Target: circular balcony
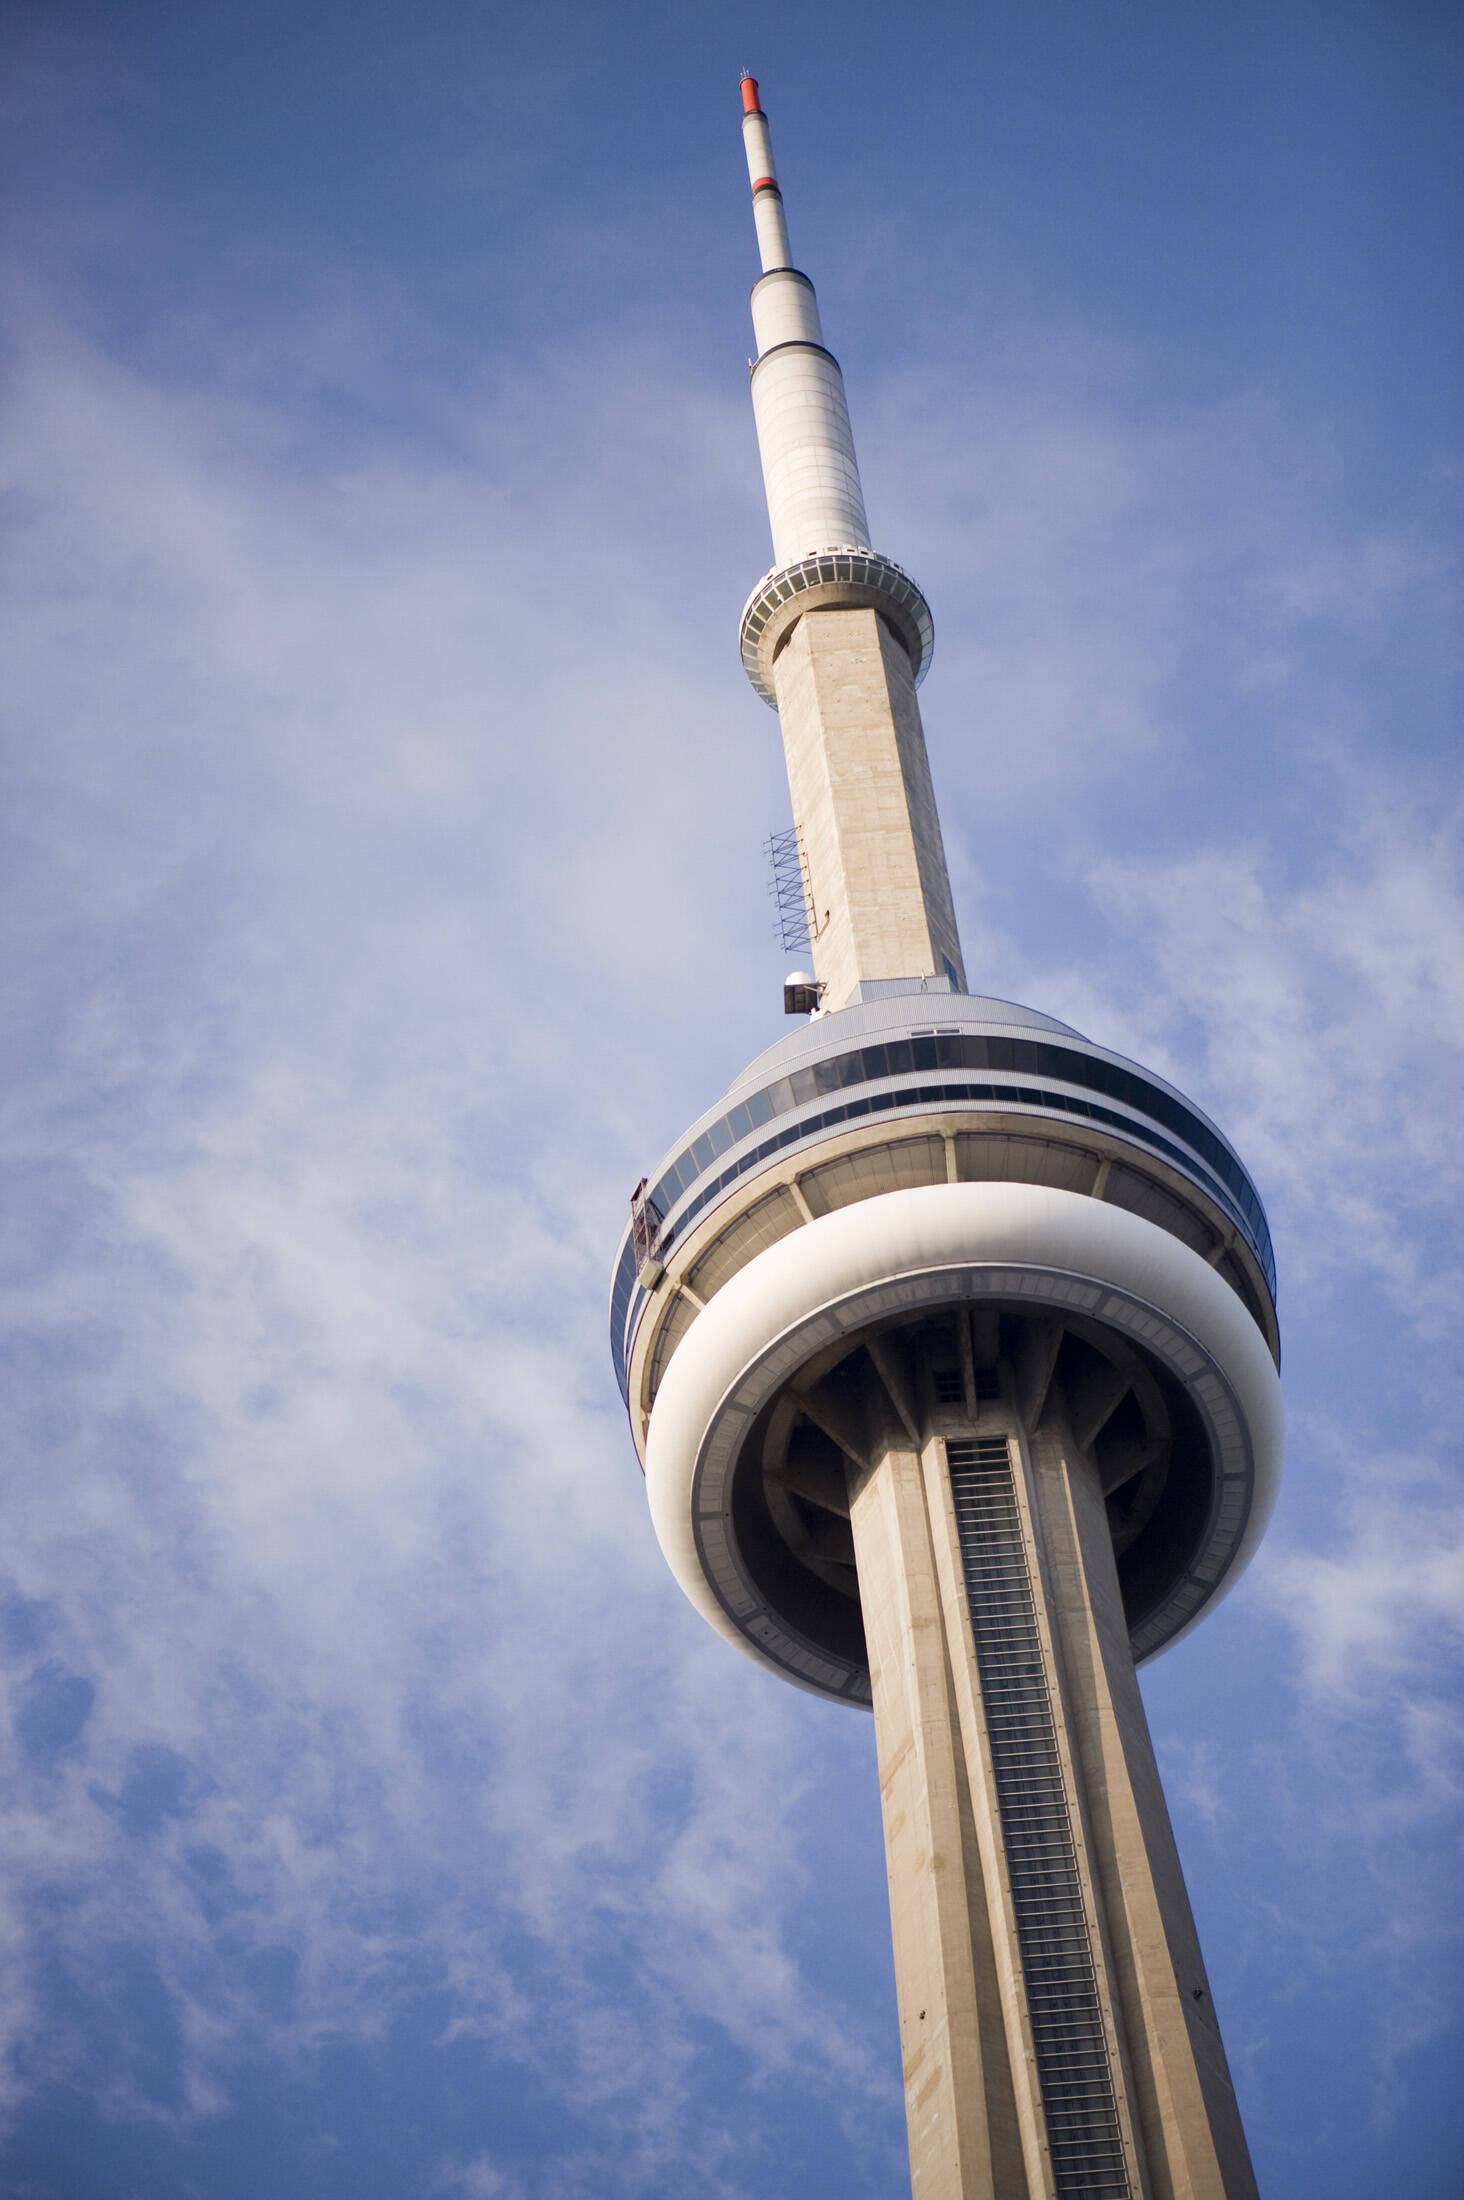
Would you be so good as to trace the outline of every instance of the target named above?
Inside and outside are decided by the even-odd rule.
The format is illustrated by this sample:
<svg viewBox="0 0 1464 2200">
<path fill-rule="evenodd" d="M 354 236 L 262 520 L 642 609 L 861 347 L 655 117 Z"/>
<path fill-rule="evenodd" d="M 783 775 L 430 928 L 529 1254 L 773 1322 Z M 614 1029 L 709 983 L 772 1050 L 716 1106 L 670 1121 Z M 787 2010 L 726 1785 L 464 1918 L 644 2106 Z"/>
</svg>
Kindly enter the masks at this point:
<svg viewBox="0 0 1464 2200">
<path fill-rule="evenodd" d="M 933 619 L 924 596 L 912 579 L 894 562 L 862 546 L 839 546 L 810 553 L 795 563 L 770 572 L 755 586 L 744 608 L 739 629 L 743 666 L 754 689 L 772 707 L 777 708 L 772 666 L 781 647 L 805 612 L 817 609 L 873 608 L 891 626 L 910 658 L 917 686 L 927 673 L 933 654 Z"/>
</svg>

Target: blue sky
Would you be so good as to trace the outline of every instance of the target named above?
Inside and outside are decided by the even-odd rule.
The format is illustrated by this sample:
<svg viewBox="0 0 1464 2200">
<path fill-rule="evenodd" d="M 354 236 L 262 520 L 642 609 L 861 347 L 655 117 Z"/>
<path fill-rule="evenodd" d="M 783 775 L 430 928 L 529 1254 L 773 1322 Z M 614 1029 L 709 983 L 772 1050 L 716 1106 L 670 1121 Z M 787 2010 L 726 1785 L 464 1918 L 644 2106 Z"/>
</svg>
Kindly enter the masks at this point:
<svg viewBox="0 0 1464 2200">
<path fill-rule="evenodd" d="M 606 1278 L 631 1184 L 782 1025 L 760 841 L 787 820 L 775 724 L 739 672 L 736 613 L 769 554 L 743 366 L 754 255 L 735 97 L 743 65 L 763 81 L 794 233 L 846 372 L 876 541 L 920 577 L 938 622 L 925 716 L 973 980 L 1049 1011 L 1174 1078 L 1232 1133 L 1268 1200 L 1281 1274 L 1290 1475 L 1264 1552 L 1222 1611 L 1146 1675 L 1149 1713 L 1267 2200 L 1434 2200 L 1463 2186 L 1459 1886 L 1464 1519 L 1457 1456 L 1460 997 L 1458 724 L 1460 19 L 1447 5 L 1111 6 L 676 8 L 60 5 L 5 15 L 4 753 L 3 1460 L 0 1663 L 12 1735 L 0 1778 L 0 2193 L 8 2200 L 567 2200 L 571 2195 L 854 2200 L 903 2190 L 903 2133 L 871 1729 L 732 1657 L 682 1604 L 656 1552 L 604 1344 Z"/>
</svg>

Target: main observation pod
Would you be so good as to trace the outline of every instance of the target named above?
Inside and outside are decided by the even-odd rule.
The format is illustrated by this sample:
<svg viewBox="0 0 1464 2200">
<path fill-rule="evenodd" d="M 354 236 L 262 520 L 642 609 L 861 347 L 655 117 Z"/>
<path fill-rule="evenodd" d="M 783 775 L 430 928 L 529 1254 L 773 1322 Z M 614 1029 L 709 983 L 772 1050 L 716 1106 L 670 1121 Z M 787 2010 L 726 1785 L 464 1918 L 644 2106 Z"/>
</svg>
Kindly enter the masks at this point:
<svg viewBox="0 0 1464 2200">
<path fill-rule="evenodd" d="M 870 1675 L 847 1491 L 893 1427 L 954 1437 L 985 1428 L 1029 1443 L 1059 1424 L 1089 1462 L 1100 1488 L 1133 1658 L 1146 1659 L 1193 1625 L 1234 1580 L 1256 1546 L 1275 1498 L 1282 1447 L 1273 1251 L 1261 1201 L 1240 1159 L 1213 1123 L 1170 1085 L 1051 1018 L 1007 1002 L 952 993 L 930 982 L 873 989 L 874 998 L 812 1020 L 761 1056 L 675 1145 L 640 1190 L 611 1284 L 611 1347 L 662 1548 L 683 1592 L 726 1640 L 804 1687 L 856 1705 L 870 1702 Z"/>
</svg>

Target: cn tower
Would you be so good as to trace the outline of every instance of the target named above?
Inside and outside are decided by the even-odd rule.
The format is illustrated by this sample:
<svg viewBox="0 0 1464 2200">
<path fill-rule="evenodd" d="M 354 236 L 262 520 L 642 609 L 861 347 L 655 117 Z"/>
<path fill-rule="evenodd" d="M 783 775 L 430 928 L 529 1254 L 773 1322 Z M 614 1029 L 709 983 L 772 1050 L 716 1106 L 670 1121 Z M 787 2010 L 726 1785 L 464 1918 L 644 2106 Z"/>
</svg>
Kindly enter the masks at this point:
<svg viewBox="0 0 1464 2200">
<path fill-rule="evenodd" d="M 796 1026 L 744 1071 L 637 1188 L 611 1291 L 611 1343 L 660 1545 L 682 1591 L 726 1641 L 798 1686 L 874 1715 L 915 2200 L 1240 2200 L 1256 2188 L 1139 1692 L 1135 1667 L 1197 1624 L 1248 1563 L 1272 1507 L 1282 1450 L 1274 1264 L 1265 1214 L 1246 1169 L 1217 1126 L 1170 1084 L 1043 1013 L 968 990 L 917 698 L 934 646 L 931 614 L 917 582 L 871 543 L 840 368 L 825 343 L 812 283 L 794 267 L 766 116 L 745 77 L 743 125 L 762 273 L 752 289 L 752 396 L 774 551 L 741 616 L 742 663 L 781 723 L 812 966 L 784 988 Z"/>
</svg>

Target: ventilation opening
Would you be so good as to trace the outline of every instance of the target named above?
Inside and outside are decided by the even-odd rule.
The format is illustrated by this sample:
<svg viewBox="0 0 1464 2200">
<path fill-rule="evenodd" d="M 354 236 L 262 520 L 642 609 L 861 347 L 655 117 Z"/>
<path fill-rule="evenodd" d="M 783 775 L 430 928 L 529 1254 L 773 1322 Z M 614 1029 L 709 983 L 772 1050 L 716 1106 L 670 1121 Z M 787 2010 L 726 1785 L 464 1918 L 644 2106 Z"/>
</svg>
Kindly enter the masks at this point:
<svg viewBox="0 0 1464 2200">
<path fill-rule="evenodd" d="M 933 1371 L 934 1392 L 937 1403 L 944 1405 L 964 1405 L 965 1393 L 963 1378 L 959 1369 L 938 1369 Z"/>
<path fill-rule="evenodd" d="M 994 1368 L 977 1368 L 974 1373 L 975 1396 L 979 1402 L 996 1401 L 1001 1395 L 998 1371 Z"/>
</svg>

